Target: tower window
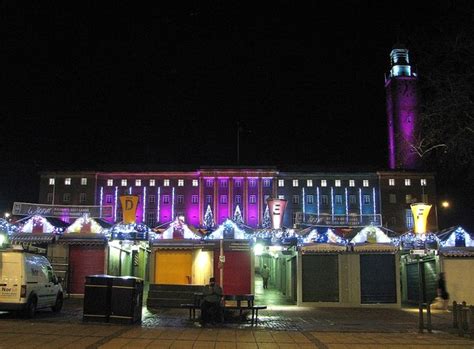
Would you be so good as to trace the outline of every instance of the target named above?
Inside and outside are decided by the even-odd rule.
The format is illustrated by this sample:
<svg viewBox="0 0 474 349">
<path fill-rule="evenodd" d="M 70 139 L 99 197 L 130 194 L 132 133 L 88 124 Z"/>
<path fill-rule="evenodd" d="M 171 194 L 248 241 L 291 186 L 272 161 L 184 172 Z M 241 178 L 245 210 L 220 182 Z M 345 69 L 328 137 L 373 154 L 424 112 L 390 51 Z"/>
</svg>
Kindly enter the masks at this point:
<svg viewBox="0 0 474 349">
<path fill-rule="evenodd" d="M 284 180 L 283 179 L 279 179 L 278 182 L 278 187 L 284 187 Z"/>
<path fill-rule="evenodd" d="M 197 187 L 198 185 L 198 180 L 194 179 L 192 181 L 192 185 L 193 187 Z"/>
<path fill-rule="evenodd" d="M 340 187 L 341 185 L 341 180 L 335 180 L 335 185 L 336 187 Z"/>
<path fill-rule="evenodd" d="M 299 181 L 296 179 L 295 179 L 291 182 L 293 183 L 293 187 L 298 187 L 299 185 Z"/>
<path fill-rule="evenodd" d="M 327 185 L 327 180 L 321 180 L 321 187 L 326 187 Z"/>
<path fill-rule="evenodd" d="M 369 187 L 369 180 L 363 180 L 363 186 L 365 187 Z"/>
<path fill-rule="evenodd" d="M 150 179 L 149 181 L 149 185 L 150 187 L 154 187 L 155 185 L 155 179 Z"/>
<path fill-rule="evenodd" d="M 127 179 L 122 179 L 121 182 L 121 186 L 127 186 Z"/>
<path fill-rule="evenodd" d="M 405 186 L 410 186 L 411 184 L 411 179 L 405 179 Z"/>
<path fill-rule="evenodd" d="M 395 179 L 391 178 L 390 180 L 389 178 L 389 186 L 395 186 Z"/>
<path fill-rule="evenodd" d="M 71 178 L 65 178 L 64 184 L 67 185 L 71 185 Z"/>
<path fill-rule="evenodd" d="M 425 179 L 420 179 L 420 185 L 422 186 L 426 186 L 427 184 L 427 180 Z"/>
<path fill-rule="evenodd" d="M 313 180 L 312 179 L 308 179 L 307 182 L 307 187 L 313 187 Z"/>
<path fill-rule="evenodd" d="M 141 179 L 136 179 L 135 182 L 135 186 L 138 186 L 136 187 L 141 186 Z"/>
<path fill-rule="evenodd" d="M 164 184 L 163 184 L 165 187 L 170 186 L 170 180 L 168 179 L 164 179 Z"/>
<path fill-rule="evenodd" d="M 354 187 L 355 185 L 355 180 L 349 180 L 349 187 Z"/>
<path fill-rule="evenodd" d="M 55 185 L 55 178 L 49 178 L 49 185 Z"/>
<path fill-rule="evenodd" d="M 81 178 L 81 185 L 87 185 L 87 178 Z"/>
<path fill-rule="evenodd" d="M 178 185 L 179 187 L 183 187 L 184 185 L 184 180 L 183 179 L 179 179 L 178 181 Z"/>
<path fill-rule="evenodd" d="M 107 179 L 107 186 L 113 186 L 113 179 Z"/>
</svg>

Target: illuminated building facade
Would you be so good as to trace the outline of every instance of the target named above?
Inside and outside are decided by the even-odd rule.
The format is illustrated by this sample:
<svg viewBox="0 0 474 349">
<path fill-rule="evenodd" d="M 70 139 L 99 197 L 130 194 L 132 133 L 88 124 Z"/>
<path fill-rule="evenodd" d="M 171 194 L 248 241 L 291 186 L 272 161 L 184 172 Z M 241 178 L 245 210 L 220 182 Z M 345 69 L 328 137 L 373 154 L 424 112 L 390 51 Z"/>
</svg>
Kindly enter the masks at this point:
<svg viewBox="0 0 474 349">
<path fill-rule="evenodd" d="M 421 201 L 434 204 L 436 195 L 434 176 L 429 173 L 398 171 L 370 172 L 284 172 L 274 168 L 201 168 L 196 170 L 182 171 L 131 172 L 46 172 L 41 174 L 39 203 L 52 204 L 63 205 L 88 205 L 113 206 L 113 216 L 107 220 L 112 223 L 122 220 L 119 196 L 125 194 L 138 195 L 137 222 L 142 222 L 152 227 L 164 225 L 174 220 L 176 216 L 184 216 L 186 222 L 196 227 L 203 227 L 206 211 L 210 209 L 215 223 L 220 224 L 228 218 L 234 218 L 236 210 L 240 211 L 244 224 L 256 229 L 262 228 L 268 197 L 281 198 L 288 200 L 283 223 L 283 227 L 302 228 L 308 225 L 321 225 L 337 227 L 356 227 L 370 224 L 381 225 L 398 232 L 404 232 L 414 226 L 409 204 Z M 436 211 L 432 210 L 428 220 L 428 230 L 435 231 L 437 227 Z"/>
</svg>

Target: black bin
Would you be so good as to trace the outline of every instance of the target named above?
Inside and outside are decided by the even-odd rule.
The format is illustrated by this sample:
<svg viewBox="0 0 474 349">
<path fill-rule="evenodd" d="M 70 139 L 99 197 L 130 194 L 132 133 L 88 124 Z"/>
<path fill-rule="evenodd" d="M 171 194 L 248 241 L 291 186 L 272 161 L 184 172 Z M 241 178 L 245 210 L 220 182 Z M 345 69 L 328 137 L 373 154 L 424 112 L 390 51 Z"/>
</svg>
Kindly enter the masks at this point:
<svg viewBox="0 0 474 349">
<path fill-rule="evenodd" d="M 83 321 L 109 322 L 111 293 L 112 282 L 114 277 L 107 275 L 91 275 L 85 277 L 85 289 L 83 307 Z"/>
<path fill-rule="evenodd" d="M 143 292 L 144 284 L 142 279 L 134 277 L 115 277 L 112 282 L 111 301 L 111 305 L 110 322 L 117 323 L 130 324 L 138 322 L 141 322 L 142 314 Z"/>
</svg>

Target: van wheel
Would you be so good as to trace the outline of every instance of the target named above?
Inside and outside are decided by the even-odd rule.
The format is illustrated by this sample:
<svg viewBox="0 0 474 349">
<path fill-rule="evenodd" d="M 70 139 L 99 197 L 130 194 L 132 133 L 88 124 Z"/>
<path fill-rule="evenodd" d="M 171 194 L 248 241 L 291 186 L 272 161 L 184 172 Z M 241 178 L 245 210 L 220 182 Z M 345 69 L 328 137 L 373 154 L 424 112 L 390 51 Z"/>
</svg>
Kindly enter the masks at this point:
<svg viewBox="0 0 474 349">
<path fill-rule="evenodd" d="M 62 308 L 63 304 L 63 296 L 62 294 L 58 294 L 56 301 L 54 306 L 52 306 L 52 311 L 55 312 L 60 312 Z"/>
<path fill-rule="evenodd" d="M 28 301 L 27 306 L 25 310 L 25 316 L 28 318 L 32 318 L 35 316 L 37 305 L 37 301 L 35 297 L 33 297 Z"/>
</svg>

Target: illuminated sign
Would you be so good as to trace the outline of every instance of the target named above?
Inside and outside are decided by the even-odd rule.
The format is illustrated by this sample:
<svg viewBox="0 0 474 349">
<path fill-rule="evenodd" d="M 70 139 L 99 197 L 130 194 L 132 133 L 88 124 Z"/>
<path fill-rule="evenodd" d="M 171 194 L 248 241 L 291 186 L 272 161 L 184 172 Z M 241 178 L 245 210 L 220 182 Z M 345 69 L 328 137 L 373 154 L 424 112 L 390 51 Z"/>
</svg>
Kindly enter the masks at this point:
<svg viewBox="0 0 474 349">
<path fill-rule="evenodd" d="M 24 216 L 40 215 L 44 217 L 53 217 L 64 218 L 62 217 L 76 218 L 83 217 L 86 213 L 89 217 L 100 218 L 113 218 L 113 206 L 82 206 L 66 205 L 62 206 L 19 202 L 14 202 L 12 211 L 12 215 L 26 215 Z"/>
<path fill-rule="evenodd" d="M 427 204 L 421 203 L 415 203 L 417 204 L 412 204 L 410 205 L 414 219 L 414 232 L 418 234 L 422 234 L 426 233 L 426 228 L 428 215 L 432 206 Z"/>
<path fill-rule="evenodd" d="M 126 196 L 120 196 L 120 201 L 122 206 L 123 218 L 123 222 L 124 224 L 128 224 L 135 223 L 136 221 L 136 212 L 138 204 L 138 196 L 128 195 Z"/>
<path fill-rule="evenodd" d="M 287 204 L 287 200 L 283 199 L 277 199 L 269 198 L 267 201 L 269 208 L 272 224 L 272 228 L 275 229 L 281 229 L 282 224 L 284 215 L 284 212 Z"/>
</svg>

